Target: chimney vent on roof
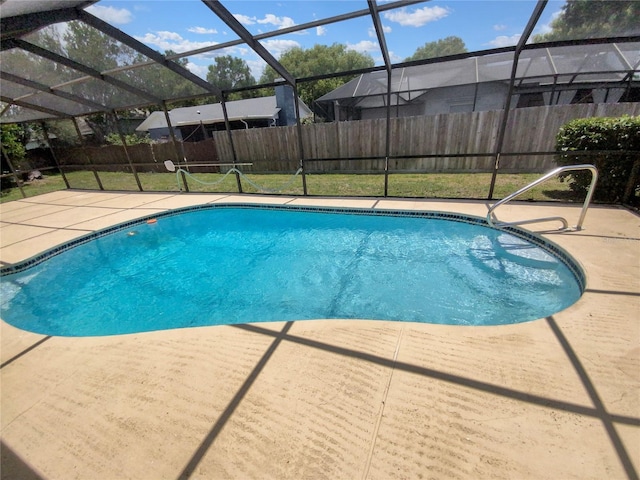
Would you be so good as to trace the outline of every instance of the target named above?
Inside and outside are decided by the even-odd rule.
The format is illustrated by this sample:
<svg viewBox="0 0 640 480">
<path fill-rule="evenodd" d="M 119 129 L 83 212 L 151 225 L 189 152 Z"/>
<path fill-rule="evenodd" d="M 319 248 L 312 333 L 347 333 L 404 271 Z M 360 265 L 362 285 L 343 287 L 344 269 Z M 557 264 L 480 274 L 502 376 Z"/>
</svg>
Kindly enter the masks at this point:
<svg viewBox="0 0 640 480">
<path fill-rule="evenodd" d="M 293 88 L 287 84 L 282 85 L 275 86 L 276 102 L 276 107 L 280 109 L 278 114 L 277 125 L 280 126 L 296 125 L 295 102 Z"/>
</svg>

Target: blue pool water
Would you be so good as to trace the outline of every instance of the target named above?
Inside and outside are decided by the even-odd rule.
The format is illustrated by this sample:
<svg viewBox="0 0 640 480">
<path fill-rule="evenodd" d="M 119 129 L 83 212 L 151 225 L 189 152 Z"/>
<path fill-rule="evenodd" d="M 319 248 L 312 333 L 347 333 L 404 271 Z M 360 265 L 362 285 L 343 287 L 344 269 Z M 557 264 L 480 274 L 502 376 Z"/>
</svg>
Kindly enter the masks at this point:
<svg viewBox="0 0 640 480">
<path fill-rule="evenodd" d="M 573 304 L 582 295 L 576 267 L 540 246 L 515 235 L 487 227 L 479 219 L 449 220 L 437 216 L 352 214 L 336 212 L 226 206 L 158 217 L 157 222 L 132 224 L 56 254 L 39 263 L 1 278 L 1 317 L 18 328 L 48 335 L 77 336 L 110 335 L 184 327 L 269 321 L 338 318 L 393 320 L 447 324 L 476 325 L 510 324 L 545 317 Z"/>
</svg>

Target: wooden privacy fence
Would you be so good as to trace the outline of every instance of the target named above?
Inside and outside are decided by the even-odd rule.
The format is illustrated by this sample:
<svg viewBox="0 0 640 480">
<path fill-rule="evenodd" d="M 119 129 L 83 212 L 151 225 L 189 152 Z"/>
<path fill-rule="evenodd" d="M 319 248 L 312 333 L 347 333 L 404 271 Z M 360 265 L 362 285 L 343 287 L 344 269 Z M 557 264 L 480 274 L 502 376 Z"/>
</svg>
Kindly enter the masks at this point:
<svg viewBox="0 0 640 480">
<path fill-rule="evenodd" d="M 453 172 L 490 172 L 494 164 L 494 153 L 503 111 L 489 111 L 395 118 L 390 121 L 390 158 L 390 171 Z M 582 104 L 562 106 L 549 106 L 513 109 L 509 116 L 500 165 L 502 171 L 525 172 L 542 172 L 555 167 L 554 155 L 526 155 L 535 152 L 554 152 L 555 138 L 560 127 L 572 119 L 588 117 L 616 117 L 624 115 L 640 115 L 640 103 L 620 103 L 616 104 Z M 375 171 L 384 169 L 384 160 L 366 157 L 385 157 L 386 119 L 374 119 L 306 125 L 302 125 L 303 145 L 306 170 L 317 172 Z M 234 130 L 232 134 L 238 162 L 254 162 L 253 171 L 277 171 L 294 170 L 300 158 L 296 126 L 242 130 Z M 227 132 L 216 132 L 214 136 L 220 161 L 230 163 L 233 159 Z"/>
<path fill-rule="evenodd" d="M 166 172 L 164 161 L 170 159 L 175 162 L 177 157 L 182 162 L 185 157 L 191 162 L 206 163 L 210 162 L 214 163 L 218 161 L 217 153 L 214 140 L 210 139 L 200 142 L 186 142 L 175 145 L 171 142 L 163 143 L 128 145 L 126 151 L 122 146 L 110 145 L 97 147 L 93 146 L 68 148 L 55 150 L 61 166 L 71 166 L 82 168 L 89 165 L 100 171 L 118 171 L 129 170 L 129 160 L 137 172 Z"/>
<path fill-rule="evenodd" d="M 503 111 L 484 111 L 426 116 L 391 118 L 390 126 L 389 171 L 394 172 L 492 172 L 497 138 Z M 549 106 L 514 109 L 510 112 L 500 162 L 500 171 L 522 173 L 547 171 L 555 166 L 554 155 L 533 154 L 554 151 L 556 134 L 562 125 L 575 118 L 594 117 L 616 117 L 624 115 L 640 115 L 640 103 L 621 103 L 617 104 L 583 104 L 563 106 Z M 375 172 L 384 170 L 386 119 L 375 119 L 303 125 L 301 129 L 306 171 L 315 173 L 332 172 Z M 227 131 L 212 132 L 212 138 L 201 142 L 167 143 L 134 145 L 124 149 L 118 146 L 67 148 L 56 151 L 61 165 L 78 167 L 91 165 L 98 170 L 129 170 L 129 160 L 137 171 L 165 171 L 163 163 L 166 159 L 202 163 L 231 163 L 235 160 Z M 231 131 L 237 162 L 254 164 L 242 167 L 245 172 L 295 172 L 300 162 L 298 127 L 290 126 Z"/>
</svg>

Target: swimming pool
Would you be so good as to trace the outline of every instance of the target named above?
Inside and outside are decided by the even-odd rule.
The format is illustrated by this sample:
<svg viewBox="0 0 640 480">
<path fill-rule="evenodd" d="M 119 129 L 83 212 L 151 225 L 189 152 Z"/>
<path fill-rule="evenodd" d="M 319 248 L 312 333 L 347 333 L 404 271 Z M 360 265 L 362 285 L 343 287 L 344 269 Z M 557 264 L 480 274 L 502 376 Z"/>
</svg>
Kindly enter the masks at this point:
<svg viewBox="0 0 640 480">
<path fill-rule="evenodd" d="M 76 336 L 110 335 L 195 326 L 254 322 L 338 318 L 390 320 L 463 325 L 497 325 L 528 321 L 548 316 L 573 304 L 584 290 L 584 273 L 561 248 L 521 229 L 498 230 L 488 227 L 482 218 L 447 213 L 220 204 L 178 210 L 106 229 L 47 252 L 24 263 L 1 270 L 1 317 L 21 329 L 49 335 Z"/>
</svg>

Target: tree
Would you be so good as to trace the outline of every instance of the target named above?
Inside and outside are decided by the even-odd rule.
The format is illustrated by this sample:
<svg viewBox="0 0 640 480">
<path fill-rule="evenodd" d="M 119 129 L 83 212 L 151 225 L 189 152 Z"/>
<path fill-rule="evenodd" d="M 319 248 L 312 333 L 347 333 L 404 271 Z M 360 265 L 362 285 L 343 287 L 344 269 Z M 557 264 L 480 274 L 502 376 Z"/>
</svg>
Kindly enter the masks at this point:
<svg viewBox="0 0 640 480">
<path fill-rule="evenodd" d="M 124 135 L 125 141 L 127 145 L 132 146 L 130 145 L 147 144 L 152 143 L 152 141 L 148 134 L 141 135 L 134 133 Z M 116 133 L 111 133 L 105 137 L 106 143 L 113 145 L 123 145 L 121 136 Z"/>
<path fill-rule="evenodd" d="M 137 52 L 125 46 L 113 38 L 90 26 L 82 22 L 76 21 L 72 21 L 67 23 L 67 29 L 63 36 L 66 53 L 70 58 L 78 62 L 89 66 L 99 71 L 102 71 L 113 68 L 123 64 L 127 60 L 134 62 L 140 60 Z"/>
<path fill-rule="evenodd" d="M 26 155 L 25 144 L 27 140 L 27 136 L 25 128 L 23 126 L 16 124 L 1 124 L 1 134 L 0 139 L 3 151 L 14 162 L 14 166 L 24 159 Z"/>
<path fill-rule="evenodd" d="M 64 52 L 69 58 L 101 71 L 123 66 L 147 62 L 148 57 L 92 27 L 81 22 L 69 22 L 68 28 L 64 35 Z M 159 98 L 185 98 L 202 93 L 202 89 L 189 80 L 162 65 L 152 64 L 147 66 L 111 74 L 117 79 L 133 87 L 149 93 Z M 109 109 L 116 108 L 124 100 L 131 103 L 148 101 L 147 98 L 98 82 L 83 82 L 72 86 L 73 93 L 105 106 Z M 113 117 L 109 114 L 97 113 L 87 117 L 86 120 L 94 132 L 96 141 L 101 143 L 107 135 L 117 132 Z M 172 61 L 186 68 L 188 61 L 185 57 Z M 166 50 L 165 57 L 174 54 L 172 50 Z M 159 109 L 161 105 L 152 105 L 152 109 Z M 127 116 L 126 112 L 120 112 L 120 116 Z"/>
<path fill-rule="evenodd" d="M 79 21 L 68 22 L 60 47 L 64 49 L 63 55 L 68 57 L 75 61 L 93 68 L 98 71 L 102 71 L 120 66 L 127 61 L 132 63 L 138 60 L 131 49 L 123 50 L 124 45 L 96 29 Z M 99 104 L 108 106 L 114 103 L 116 90 L 97 82 L 82 82 L 72 86 L 72 93 L 81 96 Z"/>
<path fill-rule="evenodd" d="M 248 66 L 244 60 L 230 55 L 215 57 L 215 65 L 209 65 L 206 79 L 210 83 L 217 86 L 223 90 L 229 90 L 237 88 L 247 87 L 255 85 L 256 81 L 252 75 Z M 249 98 L 252 92 L 241 92 L 229 95 L 229 99 L 244 98 Z"/>
<path fill-rule="evenodd" d="M 68 29 L 64 36 L 67 55 L 73 59 L 101 71 L 123 66 L 147 62 L 150 58 L 92 27 L 81 22 L 69 22 Z M 159 64 L 154 64 L 143 67 L 112 74 L 115 78 L 132 86 L 161 98 L 179 98 L 191 96 L 202 93 L 202 89 L 173 71 Z M 95 82 L 78 84 L 78 93 L 108 107 L 120 105 L 122 96 L 131 96 L 135 95 Z M 172 61 L 185 68 L 188 62 L 185 57 Z M 175 52 L 167 50 L 164 55 L 171 55 Z M 136 98 L 130 98 L 131 103 L 135 103 Z M 147 99 L 139 98 L 141 103 Z"/>
<path fill-rule="evenodd" d="M 581 0 L 570 0 L 563 5 L 560 15 L 551 24 L 551 32 L 544 34 L 534 35 L 533 40 L 538 43 L 549 41 L 631 35 L 640 33 L 640 4 L 637 0 L 625 1 Z"/>
<path fill-rule="evenodd" d="M 71 120 L 63 119 L 65 120 L 52 121 L 48 121 L 46 126 L 49 134 L 54 136 L 49 140 L 59 147 L 79 146 L 81 140 L 79 139 L 75 128 Z M 45 138 L 44 133 L 41 128 L 37 128 L 33 125 L 32 127 L 41 138 Z"/>
<path fill-rule="evenodd" d="M 3 70 L 25 78 L 49 85 L 54 85 L 66 82 L 78 76 L 77 72 L 62 65 L 51 61 L 40 56 L 18 48 L 3 50 L 2 57 Z M 64 54 L 58 46 L 62 43 L 60 36 L 57 32 L 54 27 L 48 27 L 37 31 L 27 36 L 26 40 L 30 43 L 49 49 L 56 53 Z"/>
<path fill-rule="evenodd" d="M 19 169 L 22 161 L 26 155 L 26 151 L 24 145 L 26 143 L 25 130 L 22 125 L 12 124 L 2 124 L 0 127 L 0 140 L 2 147 L 2 151 L 0 165 L 0 173 L 4 175 L 11 172 L 6 156 L 15 169 Z M 10 189 L 14 185 L 13 181 L 13 177 L 0 178 L 0 190 L 5 190 Z"/>
<path fill-rule="evenodd" d="M 175 72 L 159 64 L 155 64 L 150 66 L 130 71 L 132 78 L 131 83 L 143 90 L 151 93 L 161 98 L 184 98 L 197 95 L 203 93 L 202 89 L 191 81 Z M 198 104 L 196 100 L 182 100 L 173 105 L 174 107 L 181 106 L 192 106 Z M 183 57 L 171 61 L 186 69 L 189 63 L 188 59 Z M 168 57 L 176 53 L 171 50 L 166 50 L 163 54 Z M 154 106 L 153 109 L 158 109 L 158 106 Z M 148 60 L 145 56 L 143 60 Z"/>
<path fill-rule="evenodd" d="M 373 67 L 375 62 L 369 54 L 357 52 L 349 49 L 343 44 L 334 43 L 330 46 L 322 45 L 316 45 L 310 49 L 304 49 L 297 47 L 288 50 L 281 55 L 279 61 L 293 76 L 297 78 L 334 73 Z M 350 80 L 351 76 L 329 78 L 311 82 L 305 82 L 298 85 L 298 94 L 305 103 L 313 109 L 313 101 Z M 260 78 L 260 83 L 270 83 L 279 78 L 279 74 L 268 65 Z"/>
<path fill-rule="evenodd" d="M 466 53 L 468 51 L 463 40 L 456 36 L 451 36 L 435 41 L 426 43 L 420 47 L 409 57 L 404 60 L 406 62 L 440 57 L 462 53 Z"/>
</svg>

